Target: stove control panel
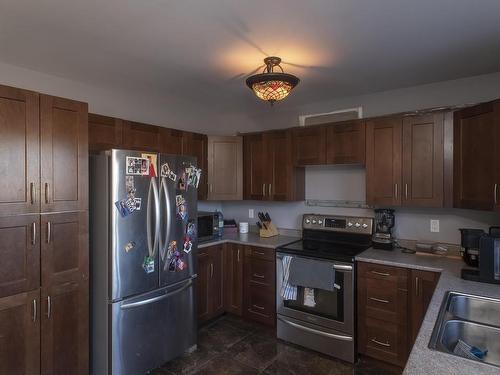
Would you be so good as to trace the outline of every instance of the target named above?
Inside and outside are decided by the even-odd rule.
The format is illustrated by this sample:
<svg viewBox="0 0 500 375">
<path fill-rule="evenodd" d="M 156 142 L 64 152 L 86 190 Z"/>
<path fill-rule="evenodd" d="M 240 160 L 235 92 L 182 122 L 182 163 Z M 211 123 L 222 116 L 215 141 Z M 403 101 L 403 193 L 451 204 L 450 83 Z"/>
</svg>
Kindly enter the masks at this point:
<svg viewBox="0 0 500 375">
<path fill-rule="evenodd" d="M 310 229 L 342 232 L 353 233 L 372 234 L 373 226 L 373 218 L 366 217 L 334 216 L 314 214 L 304 214 L 302 224 L 303 229 Z"/>
</svg>

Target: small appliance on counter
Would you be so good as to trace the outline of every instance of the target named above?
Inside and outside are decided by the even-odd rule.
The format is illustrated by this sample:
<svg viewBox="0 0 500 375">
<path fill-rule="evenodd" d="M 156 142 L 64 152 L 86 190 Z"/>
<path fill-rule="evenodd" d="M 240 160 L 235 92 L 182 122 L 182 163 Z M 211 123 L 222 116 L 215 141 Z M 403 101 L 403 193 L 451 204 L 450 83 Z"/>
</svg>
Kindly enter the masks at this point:
<svg viewBox="0 0 500 375">
<path fill-rule="evenodd" d="M 473 249 L 478 250 L 478 257 L 479 269 L 462 269 L 461 275 L 463 279 L 467 280 L 483 282 L 487 283 L 500 284 L 500 227 L 491 227 L 488 234 L 483 233 L 476 239 L 478 232 L 474 234 L 468 233 L 473 238 L 473 246 L 478 242 L 478 249 L 472 248 Z M 462 237 L 462 243 L 465 241 Z"/>
<path fill-rule="evenodd" d="M 393 209 L 375 209 L 375 230 L 372 239 L 373 244 L 373 248 L 378 249 L 388 250 L 392 250 L 394 246 L 394 239 L 392 235 L 392 229 L 395 223 L 395 217 Z"/>
<path fill-rule="evenodd" d="M 235 220 L 234 219 L 230 219 L 228 220 L 224 220 L 224 233 L 229 234 L 237 234 L 238 232 L 238 226 Z"/>
<path fill-rule="evenodd" d="M 198 242 L 204 242 L 213 240 L 222 237 L 223 224 L 220 227 L 221 217 L 222 213 L 217 211 L 213 212 L 207 212 L 199 211 L 197 220 L 198 228 Z M 223 218 L 221 222 L 223 223 Z"/>
<path fill-rule="evenodd" d="M 461 253 L 462 257 L 466 264 L 472 267 L 479 267 L 479 256 L 480 239 L 483 234 L 485 234 L 484 230 L 480 229 L 474 229 L 462 228 L 458 230 L 461 232 Z"/>
</svg>

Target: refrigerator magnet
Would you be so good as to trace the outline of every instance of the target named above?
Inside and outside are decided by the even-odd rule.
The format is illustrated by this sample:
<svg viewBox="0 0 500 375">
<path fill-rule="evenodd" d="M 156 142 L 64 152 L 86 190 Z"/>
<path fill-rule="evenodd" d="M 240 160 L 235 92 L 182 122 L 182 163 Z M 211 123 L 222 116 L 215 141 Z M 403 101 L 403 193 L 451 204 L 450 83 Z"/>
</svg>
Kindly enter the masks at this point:
<svg viewBox="0 0 500 375">
<path fill-rule="evenodd" d="M 200 179 L 201 177 L 201 169 L 197 168 L 193 166 L 189 166 L 191 167 L 186 168 L 187 178 L 187 184 L 195 188 L 198 188 Z"/>
<path fill-rule="evenodd" d="M 143 268 L 147 274 L 154 272 L 155 268 L 155 265 L 154 258 L 149 256 L 145 256 L 143 264 Z"/>
<path fill-rule="evenodd" d="M 147 174 L 147 173 L 149 169 L 149 160 L 147 159 L 142 158 L 138 157 L 131 157 L 127 156 L 126 159 L 126 174 L 129 175 L 139 175 L 139 176 Z"/>
<path fill-rule="evenodd" d="M 179 258 L 176 262 L 176 271 L 181 271 L 187 268 L 187 264 L 186 263 L 183 259 Z"/>
<path fill-rule="evenodd" d="M 176 259 L 177 258 L 173 257 L 165 264 L 165 268 L 163 269 L 167 270 L 167 268 L 169 272 L 175 272 L 176 268 Z"/>
<path fill-rule="evenodd" d="M 193 246 L 191 239 L 188 237 L 186 237 L 184 241 L 183 250 L 185 253 L 189 253 L 192 249 L 192 244 Z"/>
<path fill-rule="evenodd" d="M 187 204 L 185 203 L 180 205 L 176 207 L 177 213 L 177 218 L 184 221 L 185 220 L 187 219 L 188 213 Z"/>
<path fill-rule="evenodd" d="M 174 240 L 170 242 L 168 246 L 166 256 L 167 260 L 170 260 L 173 256 L 175 251 L 176 253 L 177 249 L 177 242 L 178 241 Z M 164 260 L 165 256 L 163 253 L 162 260 Z"/>
<path fill-rule="evenodd" d="M 186 191 L 187 190 L 186 177 L 186 173 L 184 172 L 183 171 L 181 175 L 180 173 L 178 185 L 178 189 L 182 191 Z"/>
<path fill-rule="evenodd" d="M 171 171 L 170 167 L 168 163 L 163 163 L 161 167 L 161 177 L 169 177 Z"/>
<path fill-rule="evenodd" d="M 126 244 L 125 243 L 124 249 L 127 253 L 131 250 L 136 246 L 136 243 L 133 241 L 131 241 Z"/>
<path fill-rule="evenodd" d="M 126 190 L 128 197 L 134 197 L 136 192 L 134 178 L 134 176 L 125 176 L 125 184 Z"/>
<path fill-rule="evenodd" d="M 186 200 L 185 199 L 182 195 L 176 195 L 176 206 L 179 206 L 185 204 Z"/>
<path fill-rule="evenodd" d="M 190 219 L 192 220 L 188 220 L 186 227 L 186 234 L 191 237 L 195 236 L 196 234 L 196 225 L 194 222 L 194 220 Z"/>
<path fill-rule="evenodd" d="M 147 159 L 149 162 L 148 170 L 147 175 L 150 177 L 156 177 L 158 176 L 156 168 L 157 168 L 157 154 L 148 153 L 144 153 L 140 155 L 143 159 Z"/>
<path fill-rule="evenodd" d="M 126 217 L 132 213 L 135 209 L 136 206 L 135 201 L 133 198 L 128 198 L 115 202 L 115 206 L 116 206 L 119 212 L 122 217 Z"/>
</svg>

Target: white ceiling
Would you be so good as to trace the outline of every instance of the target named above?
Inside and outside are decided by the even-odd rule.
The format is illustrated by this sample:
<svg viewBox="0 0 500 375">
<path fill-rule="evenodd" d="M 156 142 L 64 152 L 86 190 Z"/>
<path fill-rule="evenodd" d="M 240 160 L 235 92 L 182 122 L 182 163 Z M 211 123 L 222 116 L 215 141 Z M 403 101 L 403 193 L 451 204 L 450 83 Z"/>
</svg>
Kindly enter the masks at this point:
<svg viewBox="0 0 500 375">
<path fill-rule="evenodd" d="M 289 98 L 275 105 L 274 111 L 289 111 L 306 103 L 500 71 L 500 0 L 197 0 L 0 0 L 0 61 L 101 87 L 130 91 L 142 95 L 164 97 L 170 112 L 180 121 L 204 123 L 205 130 L 218 127 L 217 123 L 207 124 L 207 116 L 218 113 L 257 113 L 269 110 L 268 105 L 256 99 L 244 83 L 245 75 L 259 66 L 266 55 L 278 55 L 291 64 L 283 65 L 285 71 L 296 74 L 302 81 Z"/>
</svg>

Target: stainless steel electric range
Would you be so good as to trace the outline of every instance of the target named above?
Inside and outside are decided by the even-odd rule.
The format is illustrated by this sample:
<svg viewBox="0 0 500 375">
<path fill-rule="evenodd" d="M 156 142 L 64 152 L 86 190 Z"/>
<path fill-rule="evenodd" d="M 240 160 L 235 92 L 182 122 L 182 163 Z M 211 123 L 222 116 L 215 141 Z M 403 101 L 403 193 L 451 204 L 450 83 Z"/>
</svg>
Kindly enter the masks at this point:
<svg viewBox="0 0 500 375">
<path fill-rule="evenodd" d="M 302 239 L 278 248 L 276 253 L 277 281 L 277 334 L 278 338 L 327 354 L 352 363 L 356 361 L 355 342 L 355 256 L 370 247 L 374 219 L 365 217 L 331 216 L 325 215 L 305 214 L 302 223 Z"/>
</svg>

